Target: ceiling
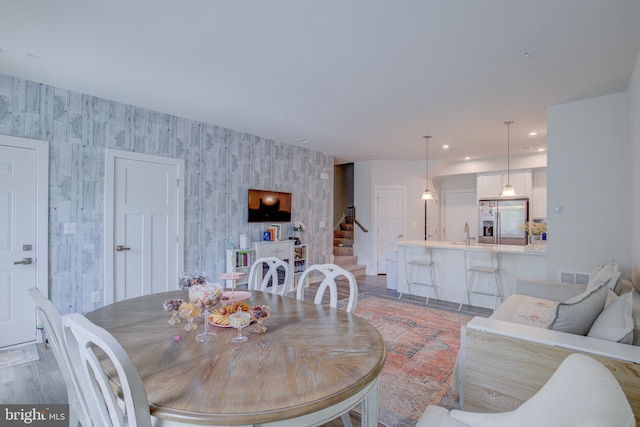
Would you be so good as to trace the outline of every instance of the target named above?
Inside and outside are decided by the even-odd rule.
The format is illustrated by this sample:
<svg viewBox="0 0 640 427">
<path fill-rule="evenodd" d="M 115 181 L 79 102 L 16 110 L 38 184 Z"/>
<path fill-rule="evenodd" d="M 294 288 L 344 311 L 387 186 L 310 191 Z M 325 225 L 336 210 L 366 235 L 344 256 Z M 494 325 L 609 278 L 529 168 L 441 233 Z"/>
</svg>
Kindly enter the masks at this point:
<svg viewBox="0 0 640 427">
<path fill-rule="evenodd" d="M 367 160 L 419 160 L 425 158 L 424 135 L 431 134 L 430 159 L 461 160 L 467 155 L 474 159 L 506 154 L 507 130 L 503 122 L 511 119 L 511 153 L 530 152 L 546 147 L 546 109 L 549 105 L 626 91 L 640 48 L 640 0 L 399 0 L 235 0 L 120 0 L 98 1 L 74 0 L 0 0 L 0 73 L 242 131 L 334 155 L 337 163 Z"/>
</svg>

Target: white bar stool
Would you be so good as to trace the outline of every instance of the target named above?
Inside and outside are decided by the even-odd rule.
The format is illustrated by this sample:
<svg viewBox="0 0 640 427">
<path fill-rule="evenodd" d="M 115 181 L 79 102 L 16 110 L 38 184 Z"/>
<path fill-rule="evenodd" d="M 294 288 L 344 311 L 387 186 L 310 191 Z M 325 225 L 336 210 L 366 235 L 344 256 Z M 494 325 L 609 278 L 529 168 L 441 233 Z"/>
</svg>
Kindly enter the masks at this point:
<svg viewBox="0 0 640 427">
<path fill-rule="evenodd" d="M 407 250 L 409 246 L 404 245 L 406 281 L 404 290 L 400 292 L 398 299 L 399 301 L 405 291 L 406 291 L 413 295 L 413 285 L 427 286 L 427 291 L 425 305 L 428 305 L 429 295 L 429 288 L 433 288 L 435 294 L 435 298 L 439 300 L 439 288 L 436 281 L 434 268 L 435 264 L 433 261 L 432 253 L 431 249 L 426 246 L 422 246 L 421 258 L 410 258 L 410 252 Z M 419 270 L 419 268 L 425 268 L 427 273 L 428 283 L 419 282 L 417 281 Z"/>
<path fill-rule="evenodd" d="M 474 251 L 465 250 L 465 268 L 466 292 L 457 311 L 461 309 L 466 299 L 471 306 L 472 294 L 488 295 L 494 297 L 494 312 L 497 307 L 497 303 L 498 297 L 502 302 L 504 299 L 500 279 L 499 259 L 496 252 L 489 250 Z M 493 277 L 493 293 L 485 292 L 476 290 L 476 285 L 475 280 L 478 274 L 489 275 Z M 469 254 L 477 255 L 474 257 Z"/>
</svg>

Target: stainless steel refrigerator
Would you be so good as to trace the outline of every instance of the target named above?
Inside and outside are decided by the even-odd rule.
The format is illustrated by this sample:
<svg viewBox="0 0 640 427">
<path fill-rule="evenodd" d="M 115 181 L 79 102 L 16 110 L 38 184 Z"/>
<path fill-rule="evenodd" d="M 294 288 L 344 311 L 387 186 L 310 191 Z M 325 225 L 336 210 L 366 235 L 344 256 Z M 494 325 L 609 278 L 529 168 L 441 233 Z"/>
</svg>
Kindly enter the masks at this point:
<svg viewBox="0 0 640 427">
<path fill-rule="evenodd" d="M 511 199 L 483 199 L 479 200 L 479 220 L 478 222 L 479 234 L 478 242 L 488 244 L 527 245 L 527 235 L 521 226 L 528 221 L 529 203 L 528 198 L 513 198 Z"/>
</svg>

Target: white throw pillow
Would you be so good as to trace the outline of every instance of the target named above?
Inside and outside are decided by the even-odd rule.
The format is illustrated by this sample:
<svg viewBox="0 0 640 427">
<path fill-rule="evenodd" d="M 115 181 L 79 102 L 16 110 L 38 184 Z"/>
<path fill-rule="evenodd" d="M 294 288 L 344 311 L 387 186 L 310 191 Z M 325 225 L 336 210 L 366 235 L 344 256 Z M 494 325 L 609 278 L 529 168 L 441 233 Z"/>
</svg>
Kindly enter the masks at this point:
<svg viewBox="0 0 640 427">
<path fill-rule="evenodd" d="M 619 269 L 616 263 L 612 261 L 611 263 L 605 265 L 599 266 L 590 274 L 589 280 L 586 287 L 588 291 L 595 289 L 600 285 L 605 282 L 609 282 L 609 288 L 617 292 L 617 284 L 620 273 Z"/>
<path fill-rule="evenodd" d="M 552 311 L 546 325 L 547 329 L 566 332 L 581 335 L 586 335 L 597 317 L 603 310 L 609 289 L 604 281 L 599 287 L 592 290 L 588 290 L 579 295 L 557 305 Z"/>
<path fill-rule="evenodd" d="M 633 296 L 631 293 L 627 293 L 613 301 L 602 311 L 593 324 L 588 334 L 589 337 L 597 338 L 620 343 L 631 344 L 633 340 L 634 326 L 634 322 L 632 316 Z"/>
<path fill-rule="evenodd" d="M 640 292 L 636 291 L 631 291 L 633 302 L 632 315 L 634 322 L 634 334 L 633 345 L 640 346 Z"/>
</svg>

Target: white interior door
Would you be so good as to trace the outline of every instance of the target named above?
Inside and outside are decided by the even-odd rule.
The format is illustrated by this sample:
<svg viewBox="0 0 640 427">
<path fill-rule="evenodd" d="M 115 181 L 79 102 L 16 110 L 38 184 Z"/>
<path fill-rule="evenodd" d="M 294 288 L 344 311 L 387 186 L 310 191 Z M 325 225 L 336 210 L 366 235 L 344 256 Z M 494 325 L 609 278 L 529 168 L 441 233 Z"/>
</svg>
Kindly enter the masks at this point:
<svg viewBox="0 0 640 427">
<path fill-rule="evenodd" d="M 114 214 L 105 225 L 105 235 L 111 235 L 111 239 L 105 238 L 105 254 L 111 254 L 111 264 L 104 269 L 112 271 L 112 279 L 106 281 L 105 302 L 109 303 L 138 296 L 177 289 L 177 276 L 183 265 L 183 224 L 184 200 L 183 181 L 184 160 L 108 150 L 107 161 L 107 187 L 112 201 L 106 209 Z"/>
<path fill-rule="evenodd" d="M 461 241 L 465 240 L 464 227 L 465 223 L 469 223 L 469 233 L 471 238 L 473 238 L 472 243 L 477 243 L 478 231 L 478 217 L 476 192 L 443 192 L 443 217 L 442 215 L 443 240 L 448 242 Z"/>
<path fill-rule="evenodd" d="M 35 307 L 27 292 L 30 287 L 39 287 L 43 294 L 47 295 L 47 240 L 48 146 L 48 142 L 38 141 L 2 136 L 0 140 L 0 348 L 37 340 L 36 327 L 37 319 Z"/>
<path fill-rule="evenodd" d="M 377 274 L 386 274 L 386 255 L 396 250 L 396 246 L 391 244 L 394 242 L 404 240 L 405 232 L 406 210 L 406 188 L 402 187 L 376 187 L 377 215 L 377 222 L 376 226 L 377 236 Z"/>
</svg>

